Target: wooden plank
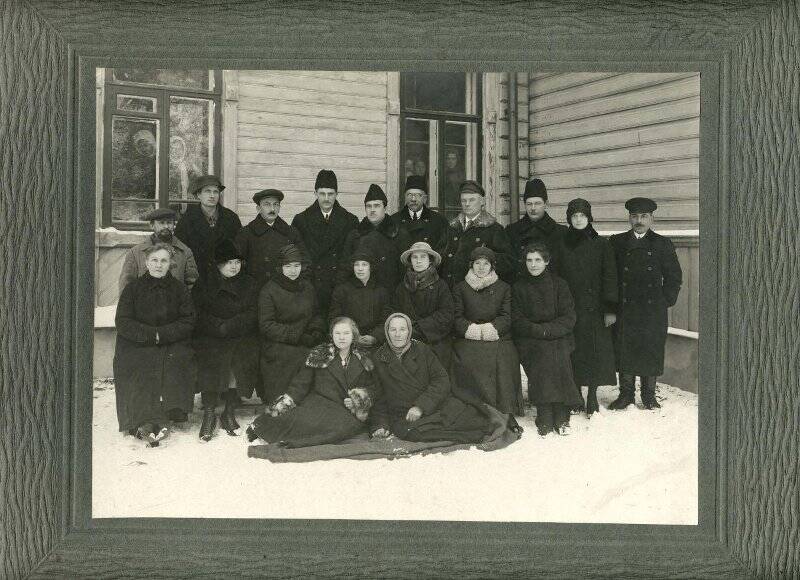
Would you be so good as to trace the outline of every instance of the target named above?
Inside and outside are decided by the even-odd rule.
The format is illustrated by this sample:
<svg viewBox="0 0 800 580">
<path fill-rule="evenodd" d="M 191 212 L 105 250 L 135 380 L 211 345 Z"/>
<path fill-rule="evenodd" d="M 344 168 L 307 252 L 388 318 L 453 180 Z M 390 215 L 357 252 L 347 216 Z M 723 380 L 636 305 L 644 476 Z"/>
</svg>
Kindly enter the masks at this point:
<svg viewBox="0 0 800 580">
<path fill-rule="evenodd" d="M 385 123 L 386 110 L 376 110 L 360 107 L 337 105 L 316 104 L 312 107 L 301 103 L 291 101 L 268 99 L 264 99 L 248 97 L 240 100 L 239 111 L 253 111 L 294 115 L 303 114 L 309 117 L 324 118 L 350 119 L 360 121 L 369 121 L 381 123 Z"/>
<path fill-rule="evenodd" d="M 687 180 L 663 181 L 648 183 L 622 183 L 609 186 L 559 189 L 551 188 L 549 183 L 545 181 L 550 195 L 558 195 L 569 200 L 580 197 L 587 199 L 591 203 L 608 203 L 617 200 L 625 200 L 635 197 L 649 197 L 655 199 L 660 197 L 672 199 L 699 200 L 699 179 L 685 179 Z"/>
<path fill-rule="evenodd" d="M 316 168 L 329 168 L 337 172 L 346 169 L 372 169 L 385 167 L 385 159 L 380 157 L 373 157 L 367 158 L 356 156 L 355 157 L 342 155 L 340 150 L 339 155 L 323 155 L 315 151 L 296 153 L 288 153 L 269 151 L 238 151 L 238 158 L 240 166 L 253 165 L 259 165 L 298 166 Z"/>
<path fill-rule="evenodd" d="M 295 165 L 291 166 L 264 164 L 246 164 L 240 165 L 238 174 L 239 178 L 254 179 L 254 178 L 265 179 L 277 178 L 292 179 L 311 179 L 312 183 L 320 167 L 316 163 L 302 166 Z M 362 182 L 362 181 L 373 182 L 383 179 L 386 173 L 386 167 L 377 167 L 372 169 L 346 169 L 341 171 L 337 170 L 337 175 L 346 174 L 351 180 Z"/>
<path fill-rule="evenodd" d="M 673 140 L 699 137 L 699 118 L 689 119 L 634 128 L 583 137 L 533 144 L 530 149 L 530 157 L 537 159 L 607 150 L 633 146 L 664 142 Z"/>
<path fill-rule="evenodd" d="M 242 71 L 240 78 L 243 84 L 258 86 L 270 86 L 297 89 L 320 90 L 330 93 L 377 97 L 385 98 L 386 94 L 387 72 L 380 72 L 372 73 L 369 81 L 347 79 L 349 80 L 334 79 L 315 75 L 299 74 L 294 71 Z"/>
<path fill-rule="evenodd" d="M 384 146 L 386 142 L 386 135 L 377 133 L 361 133 L 350 130 L 343 130 L 308 128 L 273 127 L 265 125 L 257 125 L 245 123 L 239 123 L 238 128 L 239 136 L 282 140 L 293 140 L 305 142 L 319 142 Z"/>
<path fill-rule="evenodd" d="M 325 79 L 349 82 L 368 83 L 372 83 L 376 74 L 386 74 L 386 71 L 354 71 L 350 70 L 346 71 L 327 71 L 306 69 L 300 70 L 284 70 L 274 69 L 268 72 L 281 74 L 290 73 L 296 76 L 308 77 L 316 79 Z M 252 70 L 246 72 L 253 72 Z"/>
<path fill-rule="evenodd" d="M 532 160 L 531 167 L 534 174 L 539 175 L 596 168 L 620 166 L 690 158 L 699 158 L 699 139 L 693 138 L 683 140 L 629 147 L 599 152 Z"/>
<path fill-rule="evenodd" d="M 247 199 L 252 197 L 255 192 L 268 187 L 274 188 L 284 191 L 291 191 L 302 190 L 307 187 L 313 189 L 313 179 L 296 179 L 275 177 L 271 177 L 267 180 L 260 178 L 239 178 L 237 181 L 238 188 L 241 193 L 241 198 Z M 371 183 L 377 183 L 383 188 L 385 184 L 385 172 L 383 175 L 383 179 L 360 181 L 353 180 L 349 174 L 344 173 L 341 175 L 337 174 L 339 189 L 343 192 L 347 192 L 360 193 L 363 201 L 363 197 L 367 192 Z"/>
<path fill-rule="evenodd" d="M 696 231 L 698 226 L 698 222 L 671 220 L 659 220 L 654 228 L 656 232 L 677 231 Z M 604 235 L 608 232 L 620 232 L 629 230 L 630 226 L 627 219 L 617 219 L 613 220 L 607 219 L 602 220 L 596 219 L 593 224 L 596 230 Z M 561 219 L 555 220 L 561 223 L 565 223 L 562 215 Z"/>
<path fill-rule="evenodd" d="M 532 113 L 531 122 L 539 127 L 587 118 L 592 118 L 616 112 L 637 109 L 651 105 L 692 97 L 699 97 L 700 91 L 699 77 L 692 77 L 662 84 L 637 91 L 604 97 L 561 107 Z"/>
<path fill-rule="evenodd" d="M 239 110 L 239 122 L 245 124 L 260 125 L 276 127 L 345 130 L 361 133 L 377 134 L 381 135 L 385 134 L 385 124 L 384 120 L 376 121 L 370 121 L 339 118 L 312 116 L 305 114 L 287 114 L 248 110 Z"/>
<path fill-rule="evenodd" d="M 238 140 L 238 152 L 250 151 L 296 153 L 311 153 L 319 155 L 344 156 L 385 159 L 386 152 L 385 144 L 376 146 L 364 145 L 355 145 L 332 143 L 309 143 L 290 140 L 279 140 L 244 137 L 240 136 Z"/>
<path fill-rule="evenodd" d="M 531 98 L 563 90 L 568 88 L 582 85 L 603 79 L 618 76 L 622 73 L 608 72 L 580 72 L 576 73 L 560 73 L 539 78 L 535 78 L 529 85 L 529 89 Z"/>
<path fill-rule="evenodd" d="M 669 181 L 699 178 L 699 165 L 696 159 L 691 160 L 660 162 L 573 172 L 556 173 L 548 175 L 545 182 L 549 188 L 558 189 L 619 184 L 621 183 Z M 544 179 L 543 174 L 535 174 L 540 176 Z"/>
<path fill-rule="evenodd" d="M 307 104 L 341 105 L 353 107 L 384 111 L 386 110 L 386 99 L 385 95 L 378 97 L 351 95 L 333 93 L 322 90 L 310 90 L 240 83 L 239 92 L 240 100 L 255 99 L 276 100 Z"/>
<path fill-rule="evenodd" d="M 666 229 L 661 222 L 666 221 L 697 221 L 699 217 L 699 210 L 696 203 L 688 203 L 680 201 L 668 201 L 660 200 L 655 215 L 654 229 Z M 611 204 L 592 204 L 592 213 L 594 218 L 599 221 L 608 220 L 627 220 L 628 214 L 624 207 L 624 199 Z M 566 209 L 569 199 L 557 197 L 550 202 L 548 211 L 554 216 L 558 216 L 558 220 L 565 220 Z"/>
<path fill-rule="evenodd" d="M 643 89 L 676 80 L 696 77 L 699 86 L 699 73 L 675 72 L 677 73 L 627 73 L 616 76 L 601 79 L 581 85 L 542 95 L 531 95 L 529 104 L 532 111 L 539 111 L 597 99 L 603 97 Z"/>
<path fill-rule="evenodd" d="M 531 118 L 529 138 L 532 143 L 536 144 L 556 140 L 604 133 L 629 128 L 658 124 L 699 117 L 700 111 L 700 102 L 698 96 L 691 96 L 686 98 L 666 103 L 603 115 L 587 119 L 581 119 L 555 125 L 541 126 L 537 125 L 535 117 Z"/>
</svg>

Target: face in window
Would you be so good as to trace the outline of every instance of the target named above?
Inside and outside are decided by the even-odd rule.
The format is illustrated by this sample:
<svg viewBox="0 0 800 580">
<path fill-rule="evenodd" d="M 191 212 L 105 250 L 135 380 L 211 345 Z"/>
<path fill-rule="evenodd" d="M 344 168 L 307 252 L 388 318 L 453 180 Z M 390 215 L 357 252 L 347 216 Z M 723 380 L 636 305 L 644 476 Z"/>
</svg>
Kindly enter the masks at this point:
<svg viewBox="0 0 800 580">
<path fill-rule="evenodd" d="M 414 160 L 410 158 L 408 158 L 407 160 L 406 158 L 404 165 L 405 175 L 412 175 L 414 172 Z"/>
<path fill-rule="evenodd" d="M 238 275 L 241 270 L 242 263 L 240 259 L 236 258 L 231 260 L 217 264 L 217 267 L 221 275 L 225 278 L 230 278 Z"/>
<path fill-rule="evenodd" d="M 639 213 L 629 213 L 629 222 L 636 233 L 641 234 L 646 233 L 650 228 L 653 222 L 653 217 L 652 213 L 646 212 Z"/>
<path fill-rule="evenodd" d="M 571 217 L 571 223 L 574 229 L 579 230 L 584 230 L 588 226 L 589 222 L 588 217 L 584 213 L 580 212 L 574 212 Z"/>
<path fill-rule="evenodd" d="M 386 207 L 383 201 L 377 200 L 365 202 L 365 210 L 367 219 L 373 224 L 377 225 L 383 221 L 386 213 Z"/>
<path fill-rule="evenodd" d="M 174 220 L 170 219 L 162 219 L 151 221 L 151 227 L 156 235 L 161 241 L 168 242 L 172 240 L 176 224 Z"/>
<path fill-rule="evenodd" d="M 155 278 L 163 278 L 170 271 L 171 258 L 169 252 L 166 250 L 161 249 L 153 252 L 147 256 L 145 265 L 150 275 Z"/>
<path fill-rule="evenodd" d="M 364 260 L 356 260 L 353 265 L 354 274 L 356 278 L 365 284 L 369 281 L 371 270 L 370 263 Z"/>
<path fill-rule="evenodd" d="M 407 206 L 412 212 L 420 212 L 427 201 L 427 196 L 425 192 L 419 189 L 408 189 L 405 194 L 405 201 Z"/>
<path fill-rule="evenodd" d="M 331 331 L 333 342 L 335 347 L 340 350 L 349 350 L 353 341 L 353 330 L 350 323 L 347 321 L 343 321 L 336 324 Z"/>
<path fill-rule="evenodd" d="M 414 164 L 414 171 L 416 175 L 422 176 L 426 174 L 427 168 L 426 163 L 421 160 L 416 160 Z"/>
<path fill-rule="evenodd" d="M 326 213 L 331 211 L 336 200 L 337 196 L 337 191 L 331 188 L 318 188 L 316 191 L 317 200 L 322 211 Z"/>
<path fill-rule="evenodd" d="M 525 205 L 526 213 L 530 220 L 537 221 L 543 217 L 547 209 L 547 202 L 540 197 L 530 197 L 525 200 Z"/>
<path fill-rule="evenodd" d="M 279 214 L 281 203 L 277 198 L 270 197 L 260 199 L 258 205 L 259 213 L 264 220 L 270 225 L 274 223 Z"/>
<path fill-rule="evenodd" d="M 202 207 L 209 208 L 214 208 L 218 204 L 220 197 L 220 191 L 218 186 L 214 185 L 206 185 L 197 193 L 197 197 Z"/>
<path fill-rule="evenodd" d="M 285 277 L 291 280 L 296 280 L 300 276 L 301 270 L 301 262 L 289 262 L 289 263 L 282 265 L 282 271 Z"/>
<path fill-rule="evenodd" d="M 538 252 L 529 252 L 526 257 L 526 266 L 529 273 L 534 276 L 539 276 L 544 272 L 550 260 L 545 261 L 542 255 Z"/>
<path fill-rule="evenodd" d="M 145 129 L 143 129 L 136 132 L 133 137 L 133 142 L 136 152 L 142 157 L 154 157 L 156 150 L 156 142 L 153 133 Z"/>
<path fill-rule="evenodd" d="M 479 258 L 472 263 L 472 269 L 475 274 L 478 278 L 482 278 L 490 274 L 492 270 L 492 266 L 490 261 L 485 258 Z"/>
<path fill-rule="evenodd" d="M 416 251 L 411 253 L 410 260 L 412 268 L 415 272 L 421 272 L 427 269 L 430 265 L 430 256 L 427 252 L 421 251 Z"/>
<path fill-rule="evenodd" d="M 445 161 L 447 169 L 455 169 L 458 165 L 458 156 L 456 152 L 447 152 Z"/>
<path fill-rule="evenodd" d="M 485 203 L 485 198 L 477 193 L 462 193 L 460 196 L 461 204 L 463 213 L 469 218 L 473 218 L 479 214 L 483 208 Z"/>
</svg>

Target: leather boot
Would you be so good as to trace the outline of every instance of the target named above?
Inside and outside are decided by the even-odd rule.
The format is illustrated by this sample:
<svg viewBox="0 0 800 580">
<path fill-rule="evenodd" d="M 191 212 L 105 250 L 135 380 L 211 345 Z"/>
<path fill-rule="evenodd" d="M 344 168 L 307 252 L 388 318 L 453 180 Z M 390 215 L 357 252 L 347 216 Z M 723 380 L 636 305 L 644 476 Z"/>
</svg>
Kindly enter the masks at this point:
<svg viewBox="0 0 800 580">
<path fill-rule="evenodd" d="M 662 407 L 656 399 L 656 376 L 643 376 L 641 379 L 641 396 L 643 407 L 648 410 L 658 409 Z"/>
<path fill-rule="evenodd" d="M 586 404 L 586 413 L 589 418 L 594 412 L 599 412 L 599 404 L 597 398 L 597 391 L 598 387 L 590 385 L 588 388 Z"/>
<path fill-rule="evenodd" d="M 609 405 L 609 409 L 614 410 L 622 410 L 635 403 L 635 376 L 623 373 L 620 373 L 619 380 L 620 384 L 619 389 L 619 397 Z"/>
<path fill-rule="evenodd" d="M 209 441 L 213 436 L 216 429 L 217 422 L 217 418 L 214 407 L 206 407 L 203 411 L 203 417 L 199 433 L 200 440 Z"/>
<path fill-rule="evenodd" d="M 220 421 L 221 425 L 230 436 L 237 436 L 236 430 L 240 428 L 240 426 L 236 420 L 233 405 L 227 402 L 220 417 Z"/>
</svg>

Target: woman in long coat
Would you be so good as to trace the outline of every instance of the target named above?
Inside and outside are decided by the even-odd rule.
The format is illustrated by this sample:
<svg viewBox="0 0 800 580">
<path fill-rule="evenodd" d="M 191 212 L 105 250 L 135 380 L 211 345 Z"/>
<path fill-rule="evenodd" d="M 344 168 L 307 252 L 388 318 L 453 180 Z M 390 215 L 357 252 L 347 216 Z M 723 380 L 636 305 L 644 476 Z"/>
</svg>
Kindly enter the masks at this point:
<svg viewBox="0 0 800 580">
<path fill-rule="evenodd" d="M 204 415 L 199 434 L 201 439 L 208 440 L 213 436 L 217 421 L 216 408 L 221 396 L 225 403 L 220 419 L 222 426 L 229 434 L 234 435 L 239 426 L 234 414 L 240 393 L 249 397 L 254 390 L 262 395 L 258 365 L 259 348 L 258 333 L 258 289 L 256 280 L 242 272 L 242 255 L 232 241 L 225 239 L 215 246 L 214 257 L 216 269 L 210 272 L 205 281 L 200 281 L 193 289 L 193 296 L 198 318 L 193 341 L 197 359 L 198 377 L 197 387 L 201 394 Z"/>
<path fill-rule="evenodd" d="M 479 401 L 463 400 L 452 395 L 448 374 L 430 347 L 412 337 L 412 320 L 404 313 L 393 313 L 386 321 L 385 328 L 387 342 L 377 350 L 375 357 L 375 370 L 382 388 L 381 395 L 377 398 L 371 417 L 371 426 L 373 437 L 387 437 L 392 434 L 403 440 L 414 441 L 450 441 L 456 443 L 472 443 L 479 442 L 494 429 L 485 409 Z"/>
<path fill-rule="evenodd" d="M 329 310 L 329 317 L 331 321 L 339 317 L 345 316 L 354 320 L 361 332 L 357 346 L 369 354 L 384 342 L 385 337 L 383 327 L 386 317 L 392 312 L 390 292 L 383 286 L 378 284 L 371 273 L 375 260 L 374 254 L 362 250 L 354 253 L 351 257 L 351 275 L 347 281 L 340 284 L 334 289 Z"/>
<path fill-rule="evenodd" d="M 511 287 L 498 278 L 494 268 L 496 255 L 489 247 L 478 247 L 470 254 L 471 264 L 464 281 L 457 283 L 453 290 L 455 314 L 454 331 L 454 366 L 460 366 L 475 385 L 482 400 L 505 414 L 524 415 L 524 406 L 522 398 L 519 356 L 511 337 Z"/>
<path fill-rule="evenodd" d="M 550 252 L 544 244 L 534 243 L 529 246 L 526 253 L 527 274 L 514 284 L 512 292 L 512 332 L 528 382 L 529 401 L 537 407 L 536 423 L 540 434 L 544 436 L 553 431 L 567 434 L 569 427 L 570 408 L 582 404 L 582 397 L 573 379 L 570 355 L 574 347 L 573 330 L 576 318 L 573 300 L 567 282 L 546 269 L 550 259 Z"/>
<path fill-rule="evenodd" d="M 449 372 L 452 360 L 452 339 L 451 335 L 454 316 L 454 307 L 451 292 L 446 282 L 439 277 L 437 268 L 441 263 L 441 256 L 425 242 L 417 242 L 401 254 L 401 260 L 407 267 L 406 275 L 396 289 L 395 298 L 395 305 L 398 311 L 408 315 L 413 323 L 412 337 L 429 345 L 434 351 L 444 368 Z"/>
<path fill-rule="evenodd" d="M 172 249 L 168 244 L 159 243 L 145 250 L 147 272 L 126 286 L 121 293 L 117 307 L 115 323 L 117 334 L 114 359 L 115 392 L 119 430 L 147 440 L 153 447 L 167 434 L 166 421 L 184 422 L 192 409 L 196 374 L 194 354 L 190 341 L 195 322 L 195 312 L 189 290 L 169 273 Z"/>
<path fill-rule="evenodd" d="M 334 321 L 331 328 L 332 342 L 318 345 L 309 352 L 304 364 L 284 393 L 268 412 L 256 418 L 247 431 L 249 441 L 259 438 L 270 443 L 280 443 L 288 447 L 302 447 L 339 442 L 367 431 L 367 418 L 375 395 L 376 383 L 373 373 L 374 366 L 370 359 L 355 346 L 358 338 L 358 328 L 350 318 L 342 317 Z"/>
<path fill-rule="evenodd" d="M 613 250 L 608 240 L 598 235 L 591 224 L 593 219 L 589 202 L 577 197 L 568 203 L 567 211 L 568 231 L 561 239 L 557 250 L 556 273 L 567 282 L 575 303 L 577 319 L 574 331 L 575 347 L 571 357 L 574 379 L 577 386 L 588 385 L 588 390 L 585 409 L 588 416 L 598 411 L 597 390 L 599 385 L 616 384 L 615 359 L 611 326 L 615 322 L 618 297 L 616 262 Z"/>
<path fill-rule="evenodd" d="M 314 287 L 309 281 L 301 277 L 303 257 L 300 248 L 290 244 L 282 249 L 279 256 L 280 268 L 269 282 L 260 291 L 258 305 L 259 331 L 261 336 L 260 367 L 265 400 L 269 402 L 283 393 L 295 375 L 302 367 L 310 348 L 324 341 L 324 323 L 319 313 Z"/>
</svg>

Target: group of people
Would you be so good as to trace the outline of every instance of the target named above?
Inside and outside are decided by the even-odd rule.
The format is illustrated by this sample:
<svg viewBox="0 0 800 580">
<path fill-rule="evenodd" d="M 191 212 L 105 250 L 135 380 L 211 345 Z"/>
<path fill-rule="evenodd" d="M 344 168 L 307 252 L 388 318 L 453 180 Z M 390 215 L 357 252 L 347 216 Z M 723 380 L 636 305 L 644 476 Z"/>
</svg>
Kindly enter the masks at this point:
<svg viewBox="0 0 800 580">
<path fill-rule="evenodd" d="M 203 417 L 198 436 L 205 441 L 214 437 L 218 421 L 229 434 L 237 434 L 235 408 L 242 398 L 257 394 L 267 407 L 247 429 L 248 438 L 295 447 L 338 442 L 360 433 L 416 441 L 479 442 L 502 422 L 510 430 L 522 432 L 514 417 L 525 413 L 519 364 L 528 377 L 528 402 L 535 407 L 538 434 L 568 433 L 570 414 L 581 408 L 589 415 L 598 410 L 597 386 L 619 383 L 619 396 L 609 407 L 621 410 L 634 403 L 636 376 L 640 377 L 642 406 L 657 409 L 656 379 L 663 371 L 668 307 L 676 303 L 682 274 L 672 242 L 650 230 L 656 203 L 644 197 L 627 201 L 631 230 L 605 239 L 594 230 L 591 204 L 580 197 L 568 203 L 565 227 L 547 214 L 548 196 L 544 182 L 532 178 L 524 188 L 525 216 L 505 228 L 485 209 L 485 192 L 479 183 L 468 179 L 458 187 L 462 211 L 452 222 L 428 206 L 425 176 L 409 175 L 404 188 L 405 206 L 388 216 L 386 193 L 373 183 L 364 197 L 365 217 L 361 220 L 337 203 L 338 182 L 333 170 L 320 170 L 314 186 L 316 200 L 288 224 L 279 216 L 284 194 L 277 189 L 263 189 L 252 196 L 259 214 L 244 228 L 236 214 L 219 203 L 223 185 L 215 176 L 200 177 L 190 189 L 199 201 L 179 217 L 170 209 L 157 209 L 148 216 L 154 234 L 128 252 L 121 274 L 114 367 L 119 428 L 156 446 L 172 423 L 186 422 L 196 392 L 201 393 Z M 588 386 L 586 402 L 579 387 Z"/>
</svg>

